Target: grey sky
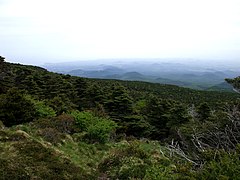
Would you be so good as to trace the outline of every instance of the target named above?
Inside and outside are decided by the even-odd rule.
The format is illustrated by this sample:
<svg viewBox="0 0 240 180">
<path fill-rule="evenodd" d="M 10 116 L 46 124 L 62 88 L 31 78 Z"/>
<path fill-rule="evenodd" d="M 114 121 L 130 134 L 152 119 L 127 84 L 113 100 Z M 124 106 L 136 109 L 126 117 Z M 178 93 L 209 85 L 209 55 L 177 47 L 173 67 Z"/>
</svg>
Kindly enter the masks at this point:
<svg viewBox="0 0 240 180">
<path fill-rule="evenodd" d="M 79 60 L 111 58 L 187 58 L 210 59 L 240 59 L 240 0 L 120 0 L 20 0 L 0 0 L 0 55 L 7 57 L 7 59 L 24 63 L 40 64 L 46 62 L 68 61 Z"/>
</svg>

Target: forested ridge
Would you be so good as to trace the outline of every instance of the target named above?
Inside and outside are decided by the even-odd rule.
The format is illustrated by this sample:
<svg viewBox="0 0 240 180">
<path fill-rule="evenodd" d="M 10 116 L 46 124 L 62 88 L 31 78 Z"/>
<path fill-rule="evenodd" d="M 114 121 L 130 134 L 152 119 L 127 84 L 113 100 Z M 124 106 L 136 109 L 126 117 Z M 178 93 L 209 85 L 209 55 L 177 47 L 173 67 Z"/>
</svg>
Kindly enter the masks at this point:
<svg viewBox="0 0 240 180">
<path fill-rule="evenodd" d="M 92 79 L 77 77 L 49 72 L 43 68 L 5 62 L 4 58 L 0 56 L 0 179 L 134 179 L 237 179 L 240 175 L 239 146 L 240 136 L 240 97 L 238 93 L 212 91 L 203 91 L 193 90 L 172 85 L 155 84 L 146 82 Z M 239 77 L 226 80 L 236 88 L 240 88 Z"/>
</svg>

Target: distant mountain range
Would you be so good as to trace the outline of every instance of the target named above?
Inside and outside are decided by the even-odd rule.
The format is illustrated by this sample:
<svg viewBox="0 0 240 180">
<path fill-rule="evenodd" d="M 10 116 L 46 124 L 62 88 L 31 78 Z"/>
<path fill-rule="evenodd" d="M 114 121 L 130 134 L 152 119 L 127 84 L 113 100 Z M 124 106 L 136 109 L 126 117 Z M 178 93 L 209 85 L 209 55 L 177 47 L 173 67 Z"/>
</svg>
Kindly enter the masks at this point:
<svg viewBox="0 0 240 180">
<path fill-rule="evenodd" d="M 233 78 L 240 75 L 239 69 L 237 69 L 237 65 L 229 66 L 225 68 L 224 64 L 218 64 L 214 65 L 196 63 L 161 62 L 154 60 L 157 62 L 141 61 L 121 61 L 117 61 L 99 62 L 100 61 L 79 62 L 51 64 L 46 64 L 42 66 L 51 71 L 83 77 L 93 78 L 110 79 L 114 79 L 134 81 L 142 81 L 158 83 L 165 84 L 170 84 L 185 87 L 196 89 L 204 90 L 219 91 L 233 91 L 231 85 L 225 83 L 225 78 Z"/>
</svg>

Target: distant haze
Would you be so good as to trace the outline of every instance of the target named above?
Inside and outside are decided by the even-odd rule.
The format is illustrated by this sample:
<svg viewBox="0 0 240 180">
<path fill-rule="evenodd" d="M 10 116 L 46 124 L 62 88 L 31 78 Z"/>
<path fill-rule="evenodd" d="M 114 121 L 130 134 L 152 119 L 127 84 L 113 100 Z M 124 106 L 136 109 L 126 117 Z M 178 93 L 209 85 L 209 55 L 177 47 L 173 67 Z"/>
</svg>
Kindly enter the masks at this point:
<svg viewBox="0 0 240 180">
<path fill-rule="evenodd" d="M 183 59 L 106 59 L 108 60 L 100 59 L 102 60 L 83 61 L 59 63 L 48 63 L 42 66 L 50 71 L 77 76 L 90 78 L 111 79 L 115 79 L 133 81 L 143 81 L 155 83 L 168 84 L 191 88 L 195 89 L 225 91 L 233 92 L 232 87 L 224 81 L 227 78 L 233 78 L 240 75 L 240 63 L 229 61 L 213 60 L 209 61 L 209 60 Z"/>
<path fill-rule="evenodd" d="M 0 0 L 0 55 L 5 57 L 12 62 L 18 62 L 28 64 L 38 64 L 84 60 L 105 59 L 138 58 L 142 58 L 146 60 L 153 58 L 166 58 L 170 61 L 172 57 L 181 60 L 190 58 L 208 60 L 222 60 L 240 62 L 240 0 L 142 0 Z"/>
</svg>

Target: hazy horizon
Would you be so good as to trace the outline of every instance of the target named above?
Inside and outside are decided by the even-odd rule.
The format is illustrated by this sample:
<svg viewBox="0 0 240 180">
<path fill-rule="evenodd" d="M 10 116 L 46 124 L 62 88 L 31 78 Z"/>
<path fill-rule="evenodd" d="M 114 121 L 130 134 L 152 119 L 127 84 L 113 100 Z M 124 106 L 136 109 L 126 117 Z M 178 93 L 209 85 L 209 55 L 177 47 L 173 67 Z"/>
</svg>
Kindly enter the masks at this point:
<svg viewBox="0 0 240 180">
<path fill-rule="evenodd" d="M 65 64 L 68 65 L 76 65 L 83 64 L 91 66 L 92 65 L 104 64 L 107 65 L 115 65 L 119 63 L 126 63 L 124 64 L 133 63 L 143 63 L 147 64 L 160 63 L 183 64 L 187 65 L 187 64 L 198 67 L 200 63 L 201 67 L 203 68 L 205 64 L 210 67 L 215 67 L 219 65 L 229 67 L 234 67 L 235 69 L 240 68 L 240 60 L 238 59 L 210 59 L 178 58 L 110 58 L 102 59 L 104 58 L 94 59 L 61 59 L 50 61 L 24 61 L 24 59 L 18 59 L 20 58 L 13 59 L 9 59 L 9 57 L 4 56 L 2 57 L 5 57 L 5 61 L 12 63 L 18 63 L 26 65 L 33 65 L 43 67 L 50 65 L 51 66 L 56 66 L 61 65 L 61 66 Z"/>
<path fill-rule="evenodd" d="M 218 62 L 223 61 L 233 61 L 237 64 L 240 59 L 240 1 L 236 0 L 204 0 L 200 1 L 194 0 L 171 0 L 167 1 L 159 0 L 104 0 L 100 1 L 94 0 L 85 1 L 79 0 L 53 0 L 49 1 L 45 0 L 24 0 L 20 1 L 14 0 L 0 0 L 0 55 L 5 57 L 8 61 L 26 64 L 41 65 L 45 63 L 70 62 L 77 61 L 87 61 L 101 59 L 147 59 L 167 59 L 171 62 L 172 60 L 185 61 L 189 59 L 195 59 L 201 61 L 214 61 Z"/>
</svg>

